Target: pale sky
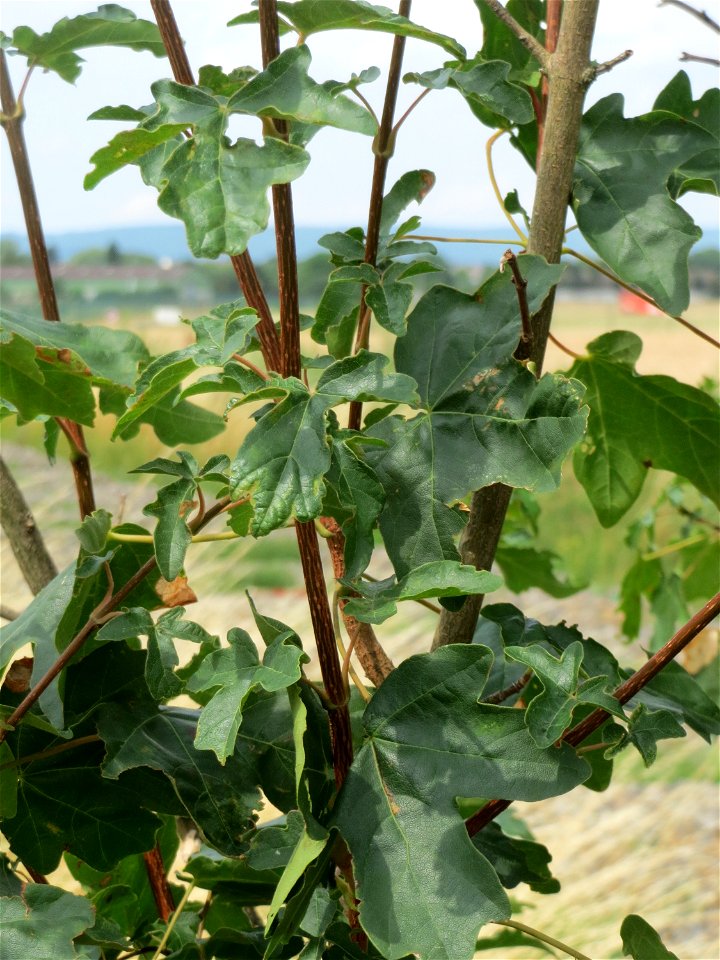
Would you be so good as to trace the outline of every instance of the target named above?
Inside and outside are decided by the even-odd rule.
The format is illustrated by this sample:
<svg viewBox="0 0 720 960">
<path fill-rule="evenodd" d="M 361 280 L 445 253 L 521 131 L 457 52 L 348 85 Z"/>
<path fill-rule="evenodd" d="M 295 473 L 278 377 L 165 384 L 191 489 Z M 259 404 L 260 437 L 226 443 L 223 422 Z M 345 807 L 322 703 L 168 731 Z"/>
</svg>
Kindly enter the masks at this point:
<svg viewBox="0 0 720 960">
<path fill-rule="evenodd" d="M 92 153 L 129 124 L 85 120 L 91 112 L 104 105 L 125 103 L 136 106 L 150 102 L 149 83 L 170 74 L 168 63 L 149 54 L 103 48 L 81 52 L 86 61 L 75 87 L 50 74 L 33 74 L 26 97 L 27 117 L 25 128 L 45 229 L 50 232 L 172 222 L 156 208 L 155 191 L 144 186 L 135 167 L 118 172 L 87 194 L 81 185 Z M 403 127 L 389 173 L 389 184 L 408 169 L 429 168 L 437 174 L 437 183 L 419 211 L 428 225 L 461 227 L 476 231 L 504 223 L 487 182 L 483 147 L 491 131 L 478 123 L 456 90 L 432 92 Z M 649 111 L 657 94 L 681 67 L 689 73 L 695 98 L 718 81 L 716 68 L 677 61 L 682 51 L 718 57 L 718 37 L 696 19 L 671 6 L 658 7 L 657 0 L 602 0 L 593 56 L 603 62 L 630 48 L 635 56 L 592 85 L 587 105 L 615 91 L 625 93 L 627 117 Z M 372 164 L 370 138 L 326 128 L 308 146 L 313 159 L 305 176 L 293 185 L 297 224 L 348 226 L 365 223 Z M 226 21 L 252 7 L 247 0 L 176 0 L 174 7 L 195 73 L 203 63 L 219 64 L 226 70 L 245 64 L 259 65 L 259 39 L 256 26 L 225 28 Z M 342 31 L 313 35 L 308 42 L 314 59 L 310 72 L 315 80 L 344 79 L 373 64 L 386 69 L 393 37 L 381 33 Z M 472 56 L 482 43 L 480 18 L 472 0 L 414 0 L 411 15 L 416 22 L 458 38 Z M 8 33 L 21 23 L 43 33 L 59 18 L 96 10 L 96 4 L 63 0 L 1 0 L 1 28 Z M 496 172 L 504 193 L 516 186 L 526 207 L 531 208 L 533 176 L 524 161 L 502 140 L 496 147 Z M 1 136 L 2 231 L 23 231 L 23 221 L 5 138 Z M 407 42 L 403 71 L 432 69 L 441 66 L 446 56 L 440 47 L 412 39 Z M 691 195 L 685 205 L 700 226 L 718 226 L 717 199 Z M 230 134 L 257 136 L 260 125 L 252 118 L 233 118 Z M 385 75 L 362 90 L 380 112 Z M 420 91 L 415 85 L 401 85 L 397 117 Z M 132 0 L 123 4 L 141 17 L 152 19 L 150 3 Z M 9 58 L 16 91 L 24 75 L 24 59 Z M 696 4 L 720 20 L 720 0 L 697 0 Z"/>
</svg>

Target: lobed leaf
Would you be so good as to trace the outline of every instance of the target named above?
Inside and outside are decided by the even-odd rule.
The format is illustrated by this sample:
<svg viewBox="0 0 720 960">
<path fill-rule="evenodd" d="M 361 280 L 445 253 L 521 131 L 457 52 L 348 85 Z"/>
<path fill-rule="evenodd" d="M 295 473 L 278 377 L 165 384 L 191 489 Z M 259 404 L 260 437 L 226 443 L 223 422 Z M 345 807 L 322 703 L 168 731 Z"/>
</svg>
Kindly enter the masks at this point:
<svg viewBox="0 0 720 960">
<path fill-rule="evenodd" d="M 195 480 L 180 479 L 160 489 L 156 500 L 144 508 L 144 514 L 157 517 L 158 521 L 154 533 L 154 547 L 159 569 L 166 580 L 173 581 L 183 569 L 185 555 L 192 538 L 187 520 L 194 507 L 193 496 L 196 490 Z"/>
<path fill-rule="evenodd" d="M 565 792 L 586 778 L 590 768 L 567 747 L 539 751 L 528 734 L 518 710 L 478 704 L 493 659 L 489 649 L 474 645 L 450 645 L 430 654 L 410 657 L 393 672 L 373 698 L 362 719 L 368 739 L 355 758 L 336 807 L 336 824 L 348 843 L 353 857 L 362 925 L 378 949 L 391 960 L 413 953 L 421 957 L 472 958 L 479 926 L 508 916 L 511 907 L 494 871 L 470 840 L 455 802 L 458 796 L 476 796 L 480 785 L 485 796 L 535 800 Z"/>
<path fill-rule="evenodd" d="M 157 57 L 165 57 L 166 53 L 159 31 L 155 23 L 137 18 L 133 12 L 116 4 L 105 4 L 98 7 L 97 11 L 72 18 L 64 17 L 55 24 L 49 32 L 39 35 L 28 26 L 15 27 L 10 45 L 27 58 L 29 64 L 36 64 L 46 70 L 52 70 L 69 83 L 74 83 L 81 71 L 82 58 L 75 54 L 76 50 L 100 46 L 119 46 L 138 51 L 149 51 Z"/>
<path fill-rule="evenodd" d="M 35 960 L 69 960 L 82 957 L 73 941 L 94 924 L 94 911 L 89 900 L 85 897 L 69 893 L 55 886 L 35 883 L 26 884 L 19 896 L 0 898 L 1 911 L 0 928 L 4 951 L 8 957 L 31 957 Z"/>
<path fill-rule="evenodd" d="M 74 748 L 70 755 L 33 760 L 23 766 L 23 774 L 18 783 L 17 814 L 3 823 L 3 830 L 14 853 L 25 863 L 44 874 L 54 871 L 66 849 L 98 870 L 108 869 L 129 854 L 151 849 L 160 822 L 155 815 L 142 808 L 140 797 L 123 783 L 111 784 L 101 774 L 99 765 L 103 752 L 94 743 Z M 58 740 L 23 724 L 10 740 L 18 756 L 27 756 L 58 746 Z"/>
<path fill-rule="evenodd" d="M 447 287 L 436 286 L 421 298 L 408 320 L 408 333 L 396 342 L 395 368 L 417 380 L 423 410 L 409 422 L 392 415 L 371 427 L 369 435 L 385 441 L 386 447 L 368 450 L 367 457 L 386 493 L 386 504 L 379 525 L 398 577 L 424 562 L 459 559 L 453 539 L 465 523 L 452 507 L 478 488 L 496 482 L 540 491 L 557 486 L 562 458 L 584 433 L 585 412 L 581 406 L 581 389 L 578 382 L 547 375 L 538 383 L 529 371 L 511 357 L 519 337 L 519 313 L 516 294 L 508 275 L 497 273 L 472 297 Z M 560 273 L 539 258 L 522 256 L 521 269 L 527 280 L 532 312 L 538 309 Z"/>
<path fill-rule="evenodd" d="M 628 915 L 623 921 L 621 928 L 621 935 L 623 942 L 623 951 L 625 956 L 629 956 L 636 960 L 678 960 L 677 955 L 669 951 L 664 945 L 659 935 L 650 924 L 638 915 Z"/>
<path fill-rule="evenodd" d="M 491 119 L 491 126 L 497 126 L 496 118 L 500 117 L 504 124 L 526 124 L 534 121 L 534 112 L 530 96 L 524 88 L 508 79 L 511 69 L 510 64 L 502 60 L 481 61 L 477 58 L 467 63 L 451 63 L 442 68 L 422 73 L 409 73 L 404 76 L 404 81 L 417 83 L 428 89 L 443 89 L 449 86 L 459 91 L 482 122 Z M 489 119 L 486 111 L 492 111 Z"/>
<path fill-rule="evenodd" d="M 374 530 L 385 499 L 383 490 L 370 467 L 354 452 L 349 441 L 334 436 L 332 444 L 330 468 L 325 476 L 326 492 L 322 507 L 322 515 L 330 515 L 341 525 L 345 541 L 344 557 L 346 577 L 356 579 L 366 568 L 370 560 L 374 546 Z"/>
<path fill-rule="evenodd" d="M 288 25 L 304 38 L 314 33 L 337 29 L 356 29 L 385 32 L 425 40 L 439 45 L 454 56 L 465 57 L 465 50 L 453 38 L 434 32 L 414 23 L 385 7 L 373 5 L 362 0 L 325 0 L 321 4 L 311 0 L 301 0 L 295 3 L 279 2 L 280 30 L 287 33 Z M 253 11 L 229 21 L 229 25 L 259 22 L 257 12 Z"/>
<path fill-rule="evenodd" d="M 690 81 L 686 72 L 681 69 L 658 96 L 653 106 L 653 111 L 668 111 L 705 130 L 714 138 L 714 144 L 685 161 L 671 176 L 669 183 L 671 195 L 674 199 L 690 191 L 708 193 L 716 195 L 720 194 L 720 90 L 713 88 L 706 90 L 698 100 L 693 101 Z"/>
<path fill-rule="evenodd" d="M 200 712 L 195 743 L 198 750 L 212 750 L 222 765 L 233 753 L 243 716 L 243 709 L 249 695 L 258 688 L 273 692 L 284 689 L 299 680 L 301 675 L 301 663 L 308 659 L 293 632 L 288 629 L 269 644 L 260 663 L 255 643 L 245 631 L 234 628 L 227 634 L 229 646 L 210 654 L 187 682 L 187 689 L 193 693 L 210 693 L 210 699 Z"/>
<path fill-rule="evenodd" d="M 377 124 L 364 106 L 344 96 L 332 93 L 324 86 L 315 82 L 307 73 L 312 59 L 309 49 L 303 44 L 284 51 L 268 65 L 267 69 L 252 79 L 230 97 L 227 107 L 228 111 L 282 119 L 315 125 L 327 125 L 370 135 L 376 132 Z"/>
<path fill-rule="evenodd" d="M 594 105 L 584 116 L 573 183 L 572 204 L 581 233 L 599 256 L 626 282 L 636 284 L 655 299 L 662 309 L 673 315 L 682 313 L 688 306 L 689 296 L 687 257 L 690 249 L 703 233 L 691 218 L 669 195 L 666 184 L 674 171 L 701 153 L 712 148 L 716 139 L 706 131 L 664 111 L 654 111 L 632 119 L 623 118 L 623 95 L 613 94 Z"/>
<path fill-rule="evenodd" d="M 643 704 L 639 704 L 628 719 L 627 731 L 622 730 L 620 739 L 606 751 L 608 756 L 613 756 L 621 751 L 627 744 L 632 743 L 640 754 L 646 767 L 650 767 L 655 761 L 657 757 L 657 742 L 661 739 L 685 737 L 686 733 L 674 714 L 666 710 L 649 711 Z"/>
<path fill-rule="evenodd" d="M 620 717 L 625 717 L 622 708 L 616 699 L 606 690 L 609 680 L 607 676 L 595 676 L 580 682 L 579 675 L 584 653 L 582 641 L 573 641 L 562 653 L 559 660 L 538 644 L 523 647 L 505 646 L 505 655 L 530 667 L 543 686 L 543 691 L 532 699 L 527 708 L 525 717 L 530 734 L 539 747 L 548 747 L 560 738 L 571 722 L 574 708 L 582 704 L 592 704 Z"/>
<path fill-rule="evenodd" d="M 107 145 L 99 149 L 89 158 L 94 167 L 84 178 L 83 185 L 85 190 L 91 190 L 106 177 L 130 164 L 134 164 L 142 157 L 157 146 L 175 138 L 185 130 L 185 124 L 165 124 L 152 130 L 148 130 L 140 127 L 133 130 L 122 131 L 114 136 Z M 118 117 L 103 114 L 102 119 L 118 119 Z M 124 110 L 120 119 L 127 119 Z M 140 118 L 144 119 L 142 113 Z"/>
<path fill-rule="evenodd" d="M 720 502 L 720 486 L 714 465 L 720 455 L 720 431 L 717 405 L 707 393 L 666 376 L 639 376 L 633 365 L 640 353 L 642 340 L 634 334 L 615 330 L 598 338 L 587 345 L 588 354 L 574 363 L 569 373 L 587 385 L 586 399 L 590 408 L 587 442 L 577 447 L 574 457 L 575 472 L 603 526 L 612 526 L 624 515 L 640 494 L 649 467 L 668 470 L 688 479 L 699 490 L 716 503 Z"/>
<path fill-rule="evenodd" d="M 443 560 L 424 564 L 415 568 L 397 582 L 392 578 L 375 583 L 361 582 L 352 583 L 352 588 L 361 594 L 360 598 L 350 599 L 345 607 L 347 614 L 363 622 L 380 623 L 394 615 L 397 610 L 397 602 L 434 597 L 464 597 L 470 594 L 485 594 L 499 588 L 503 581 L 495 575 L 454 561 Z"/>
<path fill-rule="evenodd" d="M 169 781 L 186 814 L 194 821 L 206 840 L 227 856 L 238 856 L 246 847 L 241 838 L 250 825 L 253 811 L 260 803 L 255 770 L 256 759 L 243 743 L 223 767 L 209 752 L 195 750 L 193 742 L 196 731 L 196 717 L 193 712 L 175 708 L 158 709 L 153 701 L 138 698 L 132 711 L 122 704 L 103 704 L 98 714 L 98 730 L 107 747 L 107 757 L 103 769 L 103 777 L 115 780 L 126 771 L 139 771 L 135 787 L 141 794 L 149 789 L 144 768 L 162 773 Z M 118 790 L 118 784 L 109 784 L 113 791 Z"/>
</svg>

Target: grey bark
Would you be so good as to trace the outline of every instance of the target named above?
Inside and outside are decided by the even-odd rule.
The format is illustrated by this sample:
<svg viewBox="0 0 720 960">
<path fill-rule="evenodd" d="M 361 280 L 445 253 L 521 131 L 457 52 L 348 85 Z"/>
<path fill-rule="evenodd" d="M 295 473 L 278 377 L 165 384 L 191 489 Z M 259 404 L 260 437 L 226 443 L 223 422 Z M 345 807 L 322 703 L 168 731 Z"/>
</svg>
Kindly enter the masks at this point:
<svg viewBox="0 0 720 960">
<path fill-rule="evenodd" d="M 29 506 L 4 460 L 0 456 L 0 521 L 3 531 L 8 539 L 21 571 L 31 591 L 36 595 L 57 575 L 57 570 L 53 561 L 48 552 Z"/>
<path fill-rule="evenodd" d="M 548 70 L 549 96 L 544 131 L 544 142 L 537 180 L 527 252 L 542 256 L 550 263 L 558 263 L 560 258 L 586 91 L 593 76 L 590 54 L 599 0 L 574 0 L 564 4 L 556 52 L 550 55 Z M 472 563 L 479 569 L 491 569 L 512 491 L 499 483 L 478 491 L 473 498 L 468 525 L 461 540 L 460 552 L 463 563 Z M 433 649 L 446 644 L 471 641 L 483 600 L 481 596 L 467 599 L 458 613 L 443 610 L 433 642 Z M 554 289 L 533 319 L 533 337 L 529 353 L 540 376 L 552 317 L 554 301 Z"/>
</svg>

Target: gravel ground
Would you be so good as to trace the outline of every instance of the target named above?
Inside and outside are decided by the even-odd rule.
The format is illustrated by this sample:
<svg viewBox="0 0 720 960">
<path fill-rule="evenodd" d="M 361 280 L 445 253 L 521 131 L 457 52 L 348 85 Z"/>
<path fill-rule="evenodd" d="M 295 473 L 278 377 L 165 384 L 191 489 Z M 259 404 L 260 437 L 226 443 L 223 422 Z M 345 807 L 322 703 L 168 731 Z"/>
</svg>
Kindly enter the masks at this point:
<svg viewBox="0 0 720 960">
<path fill-rule="evenodd" d="M 622 956 L 619 926 L 625 914 L 639 913 L 659 930 L 667 946 L 683 960 L 720 960 L 718 849 L 720 818 L 717 787 L 717 753 L 692 734 L 684 740 L 662 744 L 659 763 L 637 782 L 635 761 L 620 758 L 617 779 L 602 795 L 584 789 L 537 804 L 516 804 L 516 811 L 553 853 L 553 871 L 563 885 L 560 894 L 544 898 L 520 887 L 512 893 L 524 906 L 518 918 L 568 943 L 597 960 Z M 66 481 L 60 461 L 48 478 L 46 461 L 38 452 L 6 443 L 2 453 L 22 486 L 59 567 L 72 560 L 76 545 L 73 530 L 77 523 L 72 502 L 56 498 Z M 217 584 L 226 584 L 230 567 L 234 581 L 242 577 L 244 544 L 219 556 L 212 543 L 193 548 L 188 563 L 189 580 L 201 598 L 188 614 L 211 631 L 223 634 L 232 625 L 253 629 L 246 598 L 240 590 L 227 594 L 217 592 Z M 533 590 L 518 598 L 498 593 L 492 599 L 514 601 L 529 615 L 547 623 L 565 619 L 622 654 L 625 662 L 643 662 L 640 648 L 628 650 L 619 640 L 618 618 L 611 600 L 586 591 L 561 602 Z M 395 661 L 427 649 L 434 625 L 434 614 L 414 605 L 383 630 L 382 641 Z M 293 570 L 288 569 L 288 590 L 251 588 L 258 609 L 289 624 L 303 637 L 311 636 L 309 614 Z M 128 485 L 102 479 L 103 505 L 127 519 L 141 519 L 140 507 L 149 500 L 146 482 Z M 0 547 L 3 604 L 20 610 L 31 598 L 4 537 Z M 533 960 L 548 954 L 526 948 L 509 950 L 491 960 Z M 377 576 L 388 574 L 381 562 L 372 569 Z M 683 780 L 674 774 L 681 764 Z"/>
</svg>

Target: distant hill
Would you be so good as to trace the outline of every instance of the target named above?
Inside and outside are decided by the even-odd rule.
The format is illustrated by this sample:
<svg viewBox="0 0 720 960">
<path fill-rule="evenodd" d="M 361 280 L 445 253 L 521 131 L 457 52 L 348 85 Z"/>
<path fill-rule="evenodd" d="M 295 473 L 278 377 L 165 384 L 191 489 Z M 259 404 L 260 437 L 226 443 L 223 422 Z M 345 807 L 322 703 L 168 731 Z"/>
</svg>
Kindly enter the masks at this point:
<svg viewBox="0 0 720 960">
<path fill-rule="evenodd" d="M 166 225 L 157 225 L 118 227 L 87 231 L 52 233 L 47 235 L 48 246 L 54 249 L 60 261 L 65 261 L 79 252 L 91 248 L 107 248 L 112 242 L 124 253 L 146 254 L 157 259 L 168 258 L 174 262 L 192 259 L 188 250 L 183 225 L 170 223 Z M 503 251 L 503 245 L 450 243 L 437 243 L 438 251 L 451 266 L 492 265 L 497 263 Z M 509 228 L 454 228 L 423 225 L 420 232 L 424 235 L 459 237 L 471 235 L 500 240 L 511 237 Z M 338 226 L 316 226 L 297 228 L 298 259 L 305 259 L 318 252 L 317 241 L 324 234 L 342 229 Z M 261 263 L 275 257 L 275 241 L 271 229 L 251 240 L 250 251 L 256 262 Z M 720 246 L 720 230 L 715 227 L 706 230 L 696 249 Z M 0 231 L 0 239 L 14 240 L 22 251 L 28 251 L 27 240 L 23 234 Z M 570 242 L 575 249 L 586 254 L 592 252 L 577 230 L 571 234 Z"/>
</svg>

